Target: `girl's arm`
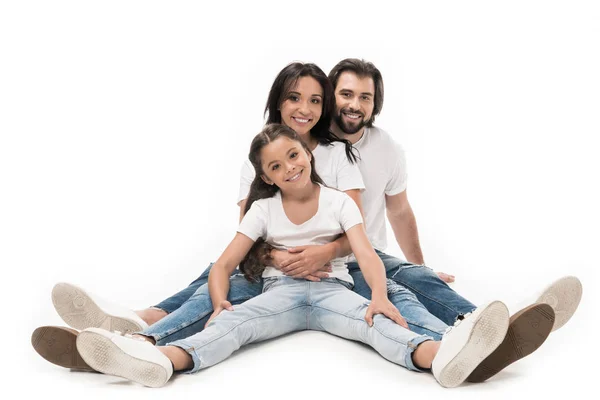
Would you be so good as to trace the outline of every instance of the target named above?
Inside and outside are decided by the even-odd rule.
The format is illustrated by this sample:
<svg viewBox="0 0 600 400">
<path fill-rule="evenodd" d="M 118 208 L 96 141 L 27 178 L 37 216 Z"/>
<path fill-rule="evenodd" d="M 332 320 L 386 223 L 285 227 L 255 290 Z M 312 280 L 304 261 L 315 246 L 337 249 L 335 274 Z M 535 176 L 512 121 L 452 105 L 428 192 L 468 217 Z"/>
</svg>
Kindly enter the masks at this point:
<svg viewBox="0 0 600 400">
<path fill-rule="evenodd" d="M 365 319 L 370 326 L 373 324 L 372 319 L 374 314 L 383 314 L 400 325 L 408 329 L 408 325 L 395 306 L 387 299 L 387 288 L 385 270 L 382 262 L 375 252 L 367 237 L 363 224 L 358 224 L 345 231 L 354 254 L 365 279 L 372 291 L 371 302 L 366 314 Z"/>
<path fill-rule="evenodd" d="M 245 235 L 238 232 L 234 238 L 213 266 L 209 274 L 208 282 L 210 295 L 215 313 L 219 309 L 219 313 L 223 309 L 222 304 L 227 301 L 227 296 L 229 289 L 229 279 L 231 274 L 244 258 L 254 243 L 254 241 Z"/>
</svg>

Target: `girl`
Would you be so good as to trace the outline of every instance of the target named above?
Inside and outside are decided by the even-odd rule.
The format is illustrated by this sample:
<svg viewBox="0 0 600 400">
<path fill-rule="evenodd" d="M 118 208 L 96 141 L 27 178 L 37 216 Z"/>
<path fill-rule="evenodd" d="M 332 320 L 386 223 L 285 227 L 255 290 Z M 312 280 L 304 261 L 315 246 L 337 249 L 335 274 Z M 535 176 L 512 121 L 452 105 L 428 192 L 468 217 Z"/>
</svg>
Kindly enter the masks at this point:
<svg viewBox="0 0 600 400">
<path fill-rule="evenodd" d="M 249 157 L 256 172 L 249 197 L 249 210 L 242 220 L 236 235 L 209 273 L 209 285 L 214 311 L 205 330 L 188 338 L 157 347 L 145 341 L 96 328 L 85 329 L 77 338 L 77 347 L 84 360 L 93 368 L 101 372 L 123 377 L 151 387 L 163 387 L 175 371 L 190 370 L 194 372 L 222 361 L 243 345 L 276 337 L 290 332 L 309 329 L 323 331 L 370 345 L 387 359 L 412 370 L 431 369 L 437 381 L 444 387 L 457 387 L 502 342 L 508 327 L 508 310 L 503 303 L 496 301 L 478 309 L 446 334 L 441 342 L 433 341 L 431 337 L 414 333 L 401 326 L 403 321 L 397 309 L 387 299 L 385 272 L 381 261 L 368 241 L 358 207 L 347 195 L 324 186 L 314 168 L 314 159 L 309 148 L 291 128 L 279 124 L 267 125 L 253 140 Z M 284 277 L 277 269 L 267 267 L 262 271 L 244 264 L 244 273 L 250 277 L 260 272 L 265 281 L 262 294 L 233 309 L 227 299 L 230 275 L 259 237 L 277 249 L 310 244 L 325 244 L 345 232 L 353 252 L 372 291 L 371 303 L 348 289 L 353 284 L 342 259 L 333 260 L 331 277 L 315 282 Z"/>
</svg>

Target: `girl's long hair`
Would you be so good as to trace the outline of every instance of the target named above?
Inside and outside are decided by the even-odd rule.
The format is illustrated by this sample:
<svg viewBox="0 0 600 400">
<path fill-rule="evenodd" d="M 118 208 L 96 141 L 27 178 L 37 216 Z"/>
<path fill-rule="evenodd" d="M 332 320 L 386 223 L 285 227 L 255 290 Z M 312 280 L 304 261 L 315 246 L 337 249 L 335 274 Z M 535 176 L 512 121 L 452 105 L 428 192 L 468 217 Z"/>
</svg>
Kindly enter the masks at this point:
<svg viewBox="0 0 600 400">
<path fill-rule="evenodd" d="M 251 185 L 244 212 L 246 214 L 254 202 L 261 199 L 273 197 L 280 189 L 275 185 L 268 184 L 260 177 L 264 175 L 262 167 L 261 153 L 263 148 L 275 140 L 281 137 L 285 137 L 301 144 L 303 148 L 310 156 L 311 173 L 310 178 L 312 182 L 324 185 L 323 181 L 316 172 L 314 158 L 309 148 L 294 130 L 282 124 L 270 124 L 265 126 L 261 132 L 253 139 L 250 149 L 249 158 L 255 170 L 256 175 Z M 240 270 L 248 280 L 258 280 L 270 258 L 269 254 L 272 247 L 265 242 L 261 237 L 255 243 L 244 259 L 240 264 Z"/>
<path fill-rule="evenodd" d="M 344 142 L 347 159 L 352 163 L 356 162 L 357 158 L 354 152 L 354 148 L 348 140 L 339 138 L 330 131 L 330 126 L 335 108 L 335 95 L 333 86 L 326 74 L 316 65 L 312 63 L 307 63 L 295 62 L 288 65 L 279 72 L 271 87 L 265 108 L 265 115 L 268 115 L 267 124 L 277 123 L 278 124 L 282 123 L 280 108 L 282 103 L 287 99 L 289 92 L 294 88 L 301 77 L 312 77 L 319 83 L 323 91 L 322 108 L 321 118 L 310 131 L 311 136 L 315 138 L 320 144 L 328 145 L 334 142 Z"/>
</svg>

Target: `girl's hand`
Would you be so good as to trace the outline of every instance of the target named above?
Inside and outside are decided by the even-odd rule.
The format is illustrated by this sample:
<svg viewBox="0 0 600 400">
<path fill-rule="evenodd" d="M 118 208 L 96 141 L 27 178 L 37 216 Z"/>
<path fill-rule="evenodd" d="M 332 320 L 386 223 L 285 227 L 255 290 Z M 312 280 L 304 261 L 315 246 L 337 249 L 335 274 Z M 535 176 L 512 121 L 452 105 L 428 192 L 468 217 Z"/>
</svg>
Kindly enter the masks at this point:
<svg viewBox="0 0 600 400">
<path fill-rule="evenodd" d="M 382 314 L 408 330 L 408 325 L 396 307 L 386 298 L 376 298 L 374 297 L 371 302 L 366 312 L 365 319 L 369 326 L 373 326 L 373 316 L 377 314 Z"/>
<path fill-rule="evenodd" d="M 234 309 L 230 302 L 226 300 L 225 300 L 220 303 L 219 307 L 216 308 L 211 316 L 205 325 L 206 328 L 209 324 L 210 324 L 212 320 L 218 316 L 223 310 L 234 311 Z"/>
</svg>

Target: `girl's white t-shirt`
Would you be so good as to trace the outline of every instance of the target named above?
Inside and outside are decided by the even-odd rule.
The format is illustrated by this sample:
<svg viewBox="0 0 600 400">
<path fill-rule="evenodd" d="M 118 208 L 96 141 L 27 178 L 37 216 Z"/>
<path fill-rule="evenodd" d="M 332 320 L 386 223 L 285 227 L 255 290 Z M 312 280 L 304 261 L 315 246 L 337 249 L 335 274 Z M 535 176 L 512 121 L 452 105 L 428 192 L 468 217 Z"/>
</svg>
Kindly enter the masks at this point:
<svg viewBox="0 0 600 400">
<path fill-rule="evenodd" d="M 318 209 L 314 216 L 299 226 L 291 222 L 285 213 L 280 192 L 272 197 L 255 201 L 240 223 L 238 231 L 256 242 L 257 238 L 262 238 L 276 249 L 285 250 L 294 247 L 306 245 L 322 245 L 332 242 L 349 229 L 364 222 L 355 202 L 345 193 L 324 186 L 320 186 Z M 346 257 L 331 260 L 332 271 L 328 276 L 353 283 L 346 266 Z M 267 267 L 262 274 L 262 278 L 284 276 L 282 272 L 273 267 Z"/>
<path fill-rule="evenodd" d="M 319 144 L 312 153 L 315 159 L 315 170 L 327 186 L 343 191 L 355 189 L 363 190 L 365 187 L 359 167 L 357 163 L 350 163 L 346 155 L 344 143 L 339 142 L 334 142 L 330 145 Z M 250 161 L 246 159 L 242 167 L 240 177 L 240 184 L 237 204 L 248 197 L 251 184 L 255 176 L 255 171 Z"/>
</svg>

